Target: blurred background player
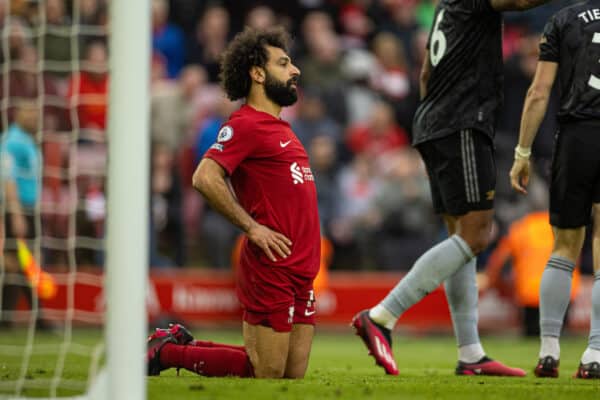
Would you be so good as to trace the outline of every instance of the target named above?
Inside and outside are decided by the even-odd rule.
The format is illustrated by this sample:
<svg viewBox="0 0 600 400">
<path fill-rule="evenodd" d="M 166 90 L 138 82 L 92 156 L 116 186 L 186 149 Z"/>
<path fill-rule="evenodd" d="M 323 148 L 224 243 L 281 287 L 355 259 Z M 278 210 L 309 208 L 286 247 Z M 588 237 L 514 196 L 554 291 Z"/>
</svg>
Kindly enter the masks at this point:
<svg viewBox="0 0 600 400">
<path fill-rule="evenodd" d="M 376 360 L 388 374 L 397 374 L 398 370 L 391 349 L 391 331 L 402 314 L 444 282 L 458 346 L 458 361 L 456 375 L 488 375 L 525 376 L 525 371 L 508 367 L 487 357 L 480 342 L 477 324 L 478 291 L 476 281 L 476 256 L 487 248 L 490 243 L 496 178 L 493 142 L 496 118 L 502 101 L 503 64 L 502 55 L 502 11 L 527 9 L 546 3 L 547 0 L 469 0 L 458 2 L 442 0 L 437 6 L 421 71 L 420 88 L 421 103 L 413 118 L 413 144 L 419 151 L 425 163 L 430 180 L 433 203 L 436 212 L 442 215 L 450 237 L 425 252 L 414 264 L 410 271 L 378 306 L 355 315 L 353 325 Z"/>
<path fill-rule="evenodd" d="M 178 345 L 173 334 L 158 330 L 149 340 L 149 374 L 158 374 L 162 368 L 182 367 L 207 376 L 226 374 L 267 378 L 302 378 L 306 371 L 314 332 L 315 308 L 313 281 L 318 272 L 320 259 L 320 232 L 316 190 L 306 151 L 287 123 L 280 118 L 281 109 L 297 101 L 297 83 L 300 73 L 287 54 L 289 38 L 283 29 L 260 31 L 248 28 L 234 38 L 222 58 L 222 85 L 230 100 L 245 98 L 247 102 L 221 127 L 216 140 L 199 164 L 193 177 L 193 186 L 203 194 L 208 203 L 246 234 L 237 271 L 237 294 L 244 309 L 243 324 L 244 347 L 235 349 L 230 346 L 210 347 Z"/>
<path fill-rule="evenodd" d="M 39 108 L 35 100 L 20 99 L 15 108 L 15 121 L 3 135 L 0 144 L 0 167 L 6 214 L 4 218 L 4 246 L 2 246 L 4 267 L 7 274 L 2 290 L 2 321 L 5 326 L 11 325 L 16 319 L 13 313 L 22 294 L 33 309 L 33 296 L 30 284 L 22 272 L 17 253 L 16 239 L 35 239 L 35 226 L 34 211 L 40 197 L 40 176 L 42 157 L 35 139 L 38 128 Z M 38 327 L 42 329 L 49 327 L 47 323 L 41 319 L 41 314 L 38 309 Z"/>
<path fill-rule="evenodd" d="M 557 74 L 560 78 L 561 103 L 558 118 L 560 124 L 554 155 L 550 193 L 550 223 L 554 230 L 554 247 L 543 274 L 540 289 L 540 313 L 541 347 L 535 373 L 537 377 L 557 377 L 559 373 L 560 346 L 559 342 L 564 316 L 569 302 L 573 271 L 583 245 L 586 225 L 590 222 L 593 211 L 593 248 L 595 279 L 592 291 L 592 308 L 589 344 L 582 356 L 576 378 L 600 378 L 600 160 L 598 156 L 600 148 L 600 27 L 600 0 L 591 0 L 561 10 L 550 19 L 545 28 L 540 44 L 540 55 L 535 75 L 524 104 L 518 144 L 515 150 L 515 159 L 510 174 L 512 188 L 525 195 L 529 179 L 529 160 L 533 141 L 546 111 L 551 91 Z"/>
</svg>

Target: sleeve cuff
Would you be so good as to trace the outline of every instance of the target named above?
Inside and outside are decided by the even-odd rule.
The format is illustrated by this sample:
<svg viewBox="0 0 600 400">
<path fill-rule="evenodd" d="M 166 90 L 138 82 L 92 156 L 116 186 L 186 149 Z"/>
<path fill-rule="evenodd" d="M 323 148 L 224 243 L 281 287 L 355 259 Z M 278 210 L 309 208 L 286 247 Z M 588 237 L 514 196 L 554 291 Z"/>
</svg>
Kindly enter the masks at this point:
<svg viewBox="0 0 600 400">
<path fill-rule="evenodd" d="M 209 158 L 214 161 L 218 164 L 226 171 L 227 175 L 231 176 L 235 168 L 229 165 L 223 160 L 218 157 L 215 157 L 215 155 L 209 152 L 209 153 L 205 154 L 204 158 Z"/>
</svg>

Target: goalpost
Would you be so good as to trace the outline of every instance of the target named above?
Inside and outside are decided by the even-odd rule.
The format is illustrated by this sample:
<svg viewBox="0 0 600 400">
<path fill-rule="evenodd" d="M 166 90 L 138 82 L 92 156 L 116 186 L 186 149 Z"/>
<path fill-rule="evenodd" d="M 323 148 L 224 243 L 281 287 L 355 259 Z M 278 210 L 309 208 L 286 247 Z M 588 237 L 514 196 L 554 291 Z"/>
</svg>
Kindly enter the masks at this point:
<svg viewBox="0 0 600 400">
<path fill-rule="evenodd" d="M 110 64 L 111 78 L 109 107 L 109 140 L 107 262 L 107 341 L 108 399 L 143 400 L 146 396 L 144 358 L 146 344 L 143 340 L 147 332 L 145 298 L 147 288 L 149 224 L 149 139 L 150 135 L 149 124 L 150 0 L 112 0 L 110 14 L 111 27 L 110 48 Z"/>
<path fill-rule="evenodd" d="M 142 400 L 146 398 L 146 371 L 145 362 L 147 325 L 146 296 L 148 281 L 150 134 L 149 128 L 150 44 L 150 0 L 108 0 L 109 16 L 109 63 L 110 81 L 108 111 L 108 139 L 107 212 L 105 249 L 106 257 L 104 282 L 105 316 L 105 345 L 90 349 L 73 342 L 72 323 L 74 319 L 74 286 L 79 276 L 74 259 L 74 238 L 65 239 L 64 248 L 69 250 L 69 273 L 59 274 L 68 286 L 68 309 L 54 314 L 64 316 L 65 325 L 58 351 L 56 370 L 52 379 L 41 379 L 29 387 L 27 383 L 31 357 L 34 352 L 35 321 L 38 311 L 35 305 L 31 313 L 24 349 L 9 345 L 0 345 L 0 360 L 6 354 L 23 359 L 17 380 L 0 382 L 0 398 L 23 398 L 23 387 L 39 388 L 47 384 L 51 398 L 57 398 L 58 388 L 80 387 L 64 380 L 62 373 L 69 352 L 90 357 L 90 376 L 94 374 L 103 349 L 106 356 L 105 365 L 99 373 L 89 377 L 85 394 L 68 397 L 72 399 L 113 400 Z M 67 72 L 80 70 L 79 55 L 76 42 L 80 31 L 78 24 L 79 0 L 73 0 L 73 24 L 64 35 L 71 39 L 72 61 L 68 68 L 55 63 L 51 66 L 45 65 L 43 59 L 38 60 L 37 71 L 40 76 L 47 70 Z M 13 67 L 8 53 L 10 0 L 0 0 L 0 7 L 6 7 L 2 40 L 4 47 L 2 112 L 6 121 L 11 101 L 8 97 L 7 75 Z M 42 41 L 37 43 L 38 54 L 43 55 L 43 35 L 47 32 L 45 11 L 40 9 L 40 25 L 31 36 Z M 38 104 L 43 107 L 54 100 L 45 97 L 42 77 L 38 78 Z M 36 211 L 36 259 L 40 254 L 40 206 Z M 77 121 L 73 121 L 73 132 L 68 139 L 71 146 L 79 137 Z M 0 288 L 8 276 L 0 257 Z M 74 185 L 73 171 L 68 170 L 70 185 Z M 49 353 L 58 350 L 47 345 L 43 350 Z M 44 238 L 58 246 L 59 239 Z M 37 139 L 41 142 L 41 121 Z M 69 217 L 69 225 L 74 225 L 73 218 Z M 0 202 L 0 211 L 4 212 L 4 205 Z M 45 2 L 39 2 L 40 7 L 45 7 Z M 6 132 L 6 122 L 1 131 Z"/>
</svg>

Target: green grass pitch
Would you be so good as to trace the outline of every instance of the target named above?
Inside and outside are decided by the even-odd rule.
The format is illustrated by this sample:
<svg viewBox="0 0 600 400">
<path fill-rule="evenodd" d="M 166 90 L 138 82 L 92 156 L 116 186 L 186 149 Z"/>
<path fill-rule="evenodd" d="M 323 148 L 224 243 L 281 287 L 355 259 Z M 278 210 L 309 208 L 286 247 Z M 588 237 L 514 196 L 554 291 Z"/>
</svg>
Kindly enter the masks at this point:
<svg viewBox="0 0 600 400">
<path fill-rule="evenodd" d="M 514 337 L 483 337 L 483 343 L 490 356 L 527 370 L 529 374 L 526 378 L 458 377 L 453 375 L 456 357 L 454 339 L 447 336 L 415 338 L 395 334 L 394 339 L 394 350 L 400 371 L 400 377 L 385 376 L 382 369 L 375 366 L 359 339 L 348 332 L 335 333 L 317 331 L 309 367 L 305 380 L 262 380 L 231 378 L 204 378 L 183 370 L 178 377 L 174 370 L 165 371 L 158 377 L 148 378 L 148 399 L 192 399 L 352 399 L 508 399 L 512 400 L 547 399 L 600 399 L 600 382 L 571 379 L 586 343 L 585 337 L 562 339 L 561 377 L 557 379 L 536 379 L 530 372 L 537 355 L 538 345 L 537 340 L 526 340 Z M 27 376 L 24 393 L 29 396 L 48 396 L 48 389 L 36 388 L 36 382 L 53 377 L 56 356 L 36 354 L 37 345 L 60 344 L 61 336 L 45 334 L 37 337 Z M 70 353 L 65 364 L 64 378 L 85 381 L 89 366 L 89 358 Z M 0 360 L 0 384 L 18 377 L 21 357 L 1 355 Z M 232 331 L 209 331 L 195 329 L 194 333 L 203 339 L 231 343 L 241 343 L 240 333 Z M 0 346 L 23 343 L 26 331 L 0 332 Z M 74 342 L 82 344 L 94 344 L 100 339 L 99 331 L 74 331 Z M 73 394 L 64 388 L 60 394 Z M 5 390 L 0 397 L 9 397 Z"/>
</svg>

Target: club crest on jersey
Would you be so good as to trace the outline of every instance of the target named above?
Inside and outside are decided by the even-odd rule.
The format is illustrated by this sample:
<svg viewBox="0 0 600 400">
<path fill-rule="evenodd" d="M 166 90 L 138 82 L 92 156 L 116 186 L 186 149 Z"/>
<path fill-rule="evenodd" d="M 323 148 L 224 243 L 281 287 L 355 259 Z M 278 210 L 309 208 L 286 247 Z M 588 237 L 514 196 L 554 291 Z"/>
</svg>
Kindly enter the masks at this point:
<svg viewBox="0 0 600 400">
<path fill-rule="evenodd" d="M 224 125 L 220 130 L 217 137 L 217 142 L 221 143 L 224 142 L 229 141 L 233 136 L 233 128 L 227 125 Z"/>
<path fill-rule="evenodd" d="M 292 180 L 295 185 L 299 184 L 303 184 L 307 181 L 314 181 L 314 177 L 310 168 L 308 167 L 301 167 L 297 162 L 291 163 L 290 169 Z"/>
</svg>

